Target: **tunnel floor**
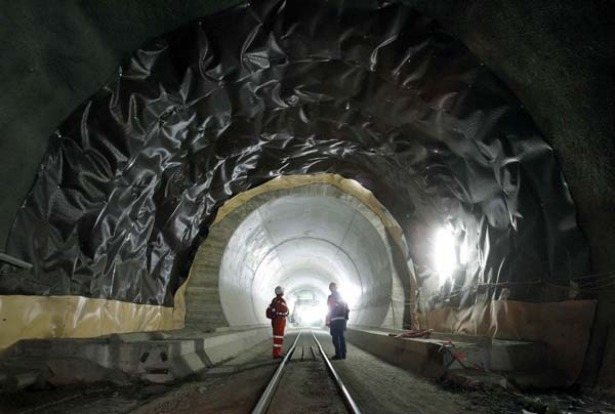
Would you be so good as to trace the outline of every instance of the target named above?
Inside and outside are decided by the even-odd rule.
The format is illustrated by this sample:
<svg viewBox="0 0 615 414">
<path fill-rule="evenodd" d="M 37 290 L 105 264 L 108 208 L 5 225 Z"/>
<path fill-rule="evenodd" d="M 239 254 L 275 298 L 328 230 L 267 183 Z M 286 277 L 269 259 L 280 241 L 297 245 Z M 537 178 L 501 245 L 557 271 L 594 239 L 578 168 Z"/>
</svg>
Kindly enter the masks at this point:
<svg viewBox="0 0 615 414">
<path fill-rule="evenodd" d="M 22 391 L 17 393 L 0 395 L 0 414 L 55 413 L 75 414 L 86 412 L 90 414 L 117 414 L 250 413 L 277 366 L 277 362 L 271 360 L 271 341 L 264 341 L 247 352 L 227 362 L 172 385 L 133 384 L 129 386 L 98 385 Z M 534 394 L 522 394 L 502 389 L 477 387 L 472 389 L 448 382 L 427 380 L 383 361 L 349 343 L 347 360 L 333 362 L 335 368 L 363 413 L 532 413 L 615 413 L 615 405 L 605 397 L 566 393 Z M 317 331 L 318 338 L 327 354 L 331 355 L 334 351 L 328 333 L 324 331 Z M 289 413 L 305 413 L 305 405 L 287 408 Z M 284 350 L 289 349 L 296 333 L 290 333 L 285 341 Z M 308 374 L 313 382 L 312 372 Z"/>
</svg>

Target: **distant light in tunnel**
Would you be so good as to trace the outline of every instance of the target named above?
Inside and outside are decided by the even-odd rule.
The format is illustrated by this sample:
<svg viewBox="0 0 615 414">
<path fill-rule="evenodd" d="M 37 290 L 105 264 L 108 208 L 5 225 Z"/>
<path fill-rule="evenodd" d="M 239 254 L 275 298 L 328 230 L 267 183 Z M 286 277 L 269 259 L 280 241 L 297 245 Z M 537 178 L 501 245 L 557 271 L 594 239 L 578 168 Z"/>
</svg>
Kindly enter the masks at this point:
<svg viewBox="0 0 615 414">
<path fill-rule="evenodd" d="M 458 265 L 456 252 L 455 239 L 452 233 L 446 229 L 440 229 L 436 234 L 434 246 L 434 253 L 433 260 L 435 264 L 435 268 L 439 275 L 439 287 L 443 286 L 447 280 L 450 280 L 456 267 Z"/>
<path fill-rule="evenodd" d="M 317 305 L 302 305 L 298 306 L 297 312 L 296 319 L 297 324 L 302 325 L 311 325 L 324 324 L 324 321 L 326 313 L 326 308 L 324 304 L 319 306 Z"/>
</svg>

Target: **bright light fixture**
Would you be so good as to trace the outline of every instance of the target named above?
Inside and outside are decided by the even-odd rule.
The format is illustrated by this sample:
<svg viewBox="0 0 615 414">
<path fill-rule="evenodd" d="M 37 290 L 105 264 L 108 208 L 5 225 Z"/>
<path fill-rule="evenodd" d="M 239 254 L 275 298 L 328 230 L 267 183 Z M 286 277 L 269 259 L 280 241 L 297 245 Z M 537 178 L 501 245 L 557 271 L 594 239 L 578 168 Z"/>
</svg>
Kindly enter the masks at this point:
<svg viewBox="0 0 615 414">
<path fill-rule="evenodd" d="M 435 238 L 434 255 L 433 259 L 435 264 L 435 268 L 439 275 L 439 287 L 443 286 L 447 280 L 450 280 L 457 265 L 457 258 L 455 248 L 455 240 L 453 234 L 449 231 L 445 229 L 440 229 L 437 233 Z"/>
</svg>

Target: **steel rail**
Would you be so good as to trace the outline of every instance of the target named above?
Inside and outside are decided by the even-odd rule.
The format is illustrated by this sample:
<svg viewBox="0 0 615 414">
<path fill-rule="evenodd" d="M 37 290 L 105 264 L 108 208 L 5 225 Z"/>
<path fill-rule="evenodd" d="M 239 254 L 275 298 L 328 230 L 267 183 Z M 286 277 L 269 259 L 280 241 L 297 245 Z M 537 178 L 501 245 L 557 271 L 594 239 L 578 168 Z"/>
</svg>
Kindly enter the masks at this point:
<svg viewBox="0 0 615 414">
<path fill-rule="evenodd" d="M 348 409 L 352 414 L 361 414 L 361 412 L 357 405 L 354 401 L 351 396 L 341 379 L 334 369 L 331 363 L 327 357 L 320 343 L 316 337 L 313 331 L 311 331 L 313 337 L 325 362 L 330 374 L 334 380 L 337 387 L 339 391 L 342 395 L 344 402 Z"/>
<path fill-rule="evenodd" d="M 282 361 L 279 365 L 268 385 L 252 412 L 252 414 L 264 414 L 267 410 L 271 402 L 273 396 L 282 376 L 285 366 L 287 362 L 290 358 L 294 352 L 298 341 L 303 331 L 300 331 L 297 336 L 291 347 Z"/>
</svg>

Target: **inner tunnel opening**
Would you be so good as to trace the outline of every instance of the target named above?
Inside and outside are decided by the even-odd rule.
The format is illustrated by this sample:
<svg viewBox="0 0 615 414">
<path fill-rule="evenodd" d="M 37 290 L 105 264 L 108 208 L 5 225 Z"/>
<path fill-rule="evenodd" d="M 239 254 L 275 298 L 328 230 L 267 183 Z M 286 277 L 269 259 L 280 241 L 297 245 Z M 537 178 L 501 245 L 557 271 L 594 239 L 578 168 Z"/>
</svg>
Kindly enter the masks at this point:
<svg viewBox="0 0 615 414">
<path fill-rule="evenodd" d="M 408 262 L 396 260 L 397 240 L 402 243 L 399 227 L 380 205 L 378 211 L 385 215 L 385 223 L 373 209 L 355 196 L 326 182 L 327 177 L 323 175 L 325 182 L 306 184 L 282 190 L 269 190 L 239 205 L 212 226 L 209 235 L 196 256 L 187 289 L 187 326 L 198 328 L 218 326 L 241 327 L 268 324 L 264 311 L 273 297 L 275 286 L 282 286 L 291 312 L 289 320 L 294 326 L 323 325 L 329 284 L 334 281 L 350 308 L 350 325 L 399 328 L 408 323 L 409 308 L 404 309 L 410 286 Z M 362 188 L 359 184 L 350 180 L 344 180 L 356 188 Z M 219 310 L 212 309 L 211 302 L 220 303 Z M 371 195 L 371 204 L 378 205 L 377 201 Z M 208 296 L 203 288 L 209 285 Z M 215 298 L 211 296 L 213 290 L 219 297 Z M 297 181 L 307 181 L 296 176 Z"/>
</svg>

